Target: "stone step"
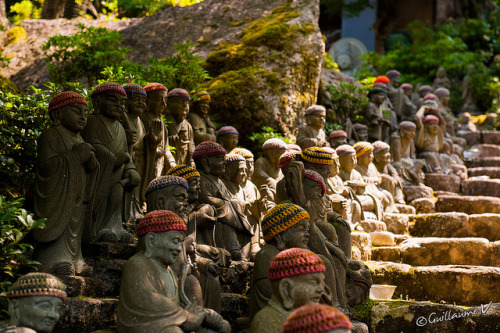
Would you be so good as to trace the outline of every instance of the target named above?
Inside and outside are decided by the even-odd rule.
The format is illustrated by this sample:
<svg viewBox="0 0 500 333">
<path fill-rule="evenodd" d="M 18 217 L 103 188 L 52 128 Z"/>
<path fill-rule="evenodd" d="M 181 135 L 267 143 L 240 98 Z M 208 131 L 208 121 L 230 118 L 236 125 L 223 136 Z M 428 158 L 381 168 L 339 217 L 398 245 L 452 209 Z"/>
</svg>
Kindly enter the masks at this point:
<svg viewBox="0 0 500 333">
<path fill-rule="evenodd" d="M 462 305 L 473 305 L 486 304 L 490 302 L 496 303 L 500 302 L 500 268 L 464 265 L 450 265 L 413 267 L 409 265 L 390 262 L 378 262 L 372 261 L 367 263 L 371 273 L 374 284 L 388 284 L 397 286 L 394 296 L 398 297 L 402 294 L 404 299 L 406 295 L 411 299 L 436 302 L 445 301 L 449 303 L 455 302 Z M 413 332 L 412 329 L 404 332 Z"/>
<path fill-rule="evenodd" d="M 500 145 L 500 131 L 482 131 L 480 134 L 481 142 L 485 144 L 487 144 Z"/>
<path fill-rule="evenodd" d="M 435 206 L 436 212 L 463 212 L 469 214 L 476 214 L 491 213 L 500 214 L 500 198 L 484 196 L 462 196 L 445 195 L 439 196 Z"/>
<path fill-rule="evenodd" d="M 467 168 L 484 167 L 500 167 L 500 156 L 495 156 L 491 157 L 486 157 L 471 159 L 467 159 L 465 160 L 465 164 Z M 427 179 L 427 174 L 426 177 Z"/>
<path fill-rule="evenodd" d="M 391 214 L 388 213 L 384 214 L 384 221 L 387 227 L 387 231 L 389 231 L 395 234 L 408 234 L 409 232 L 409 222 L 410 216 L 415 216 L 412 214 Z"/>
<path fill-rule="evenodd" d="M 412 200 L 410 204 L 415 207 L 416 211 L 417 214 L 422 213 L 431 213 L 435 212 L 435 206 L 436 198 L 419 198 L 419 199 Z"/>
<path fill-rule="evenodd" d="M 459 176 L 454 175 L 450 174 L 449 175 L 443 174 L 430 173 L 426 173 L 425 176 L 424 183 L 435 191 L 445 191 L 455 193 L 459 193 L 461 180 Z"/>
<path fill-rule="evenodd" d="M 429 187 L 422 184 L 420 185 L 403 185 L 403 191 L 405 198 L 405 202 L 410 202 L 416 199 L 423 198 L 431 197 L 432 195 L 433 189 Z"/>
<path fill-rule="evenodd" d="M 500 179 L 500 167 L 477 167 L 475 168 L 469 168 L 468 171 L 468 176 L 470 177 L 483 176 L 487 176 L 491 178 L 492 179 Z"/>
<path fill-rule="evenodd" d="M 370 234 L 372 245 L 372 246 L 376 247 L 379 246 L 386 246 L 391 247 L 395 245 L 395 240 L 394 235 L 392 232 L 384 231 L 379 231 L 375 232 L 371 232 Z"/>
<path fill-rule="evenodd" d="M 500 197 L 500 179 L 483 179 L 473 178 L 462 181 L 461 186 L 461 191 L 463 195 L 479 195 L 496 197 Z"/>
<path fill-rule="evenodd" d="M 494 242 L 490 242 L 486 239 L 482 238 L 410 238 L 397 247 L 376 247 L 372 248 L 372 260 L 389 261 L 417 266 L 454 265 L 470 265 L 500 267 L 500 241 Z"/>
<path fill-rule="evenodd" d="M 82 244 L 82 251 L 84 258 L 97 258 L 118 259 L 122 259 L 127 260 L 135 254 L 137 245 L 135 244 L 114 243 L 106 242 L 92 242 L 88 244 Z"/>
<path fill-rule="evenodd" d="M 360 222 L 360 224 L 364 231 L 370 233 L 368 232 L 383 231 L 387 231 L 387 227 L 385 223 L 381 221 L 369 219 L 368 220 L 364 220 Z"/>
<path fill-rule="evenodd" d="M 367 261 L 371 260 L 371 239 L 370 235 L 366 232 L 353 231 L 351 234 L 352 250 L 352 259 L 363 261 Z"/>
<path fill-rule="evenodd" d="M 489 144 L 485 143 L 483 144 L 477 144 L 472 146 L 468 151 L 472 153 L 476 158 L 491 157 L 500 156 L 500 146 L 496 144 Z"/>
</svg>

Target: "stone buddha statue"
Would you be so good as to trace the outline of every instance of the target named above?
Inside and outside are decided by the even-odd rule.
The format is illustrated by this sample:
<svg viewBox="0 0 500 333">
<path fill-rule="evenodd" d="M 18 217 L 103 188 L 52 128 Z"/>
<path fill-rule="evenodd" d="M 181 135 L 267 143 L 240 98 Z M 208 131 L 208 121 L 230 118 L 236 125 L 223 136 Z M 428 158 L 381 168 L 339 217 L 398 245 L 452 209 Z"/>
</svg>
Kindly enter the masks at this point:
<svg viewBox="0 0 500 333">
<path fill-rule="evenodd" d="M 80 275 L 89 275 L 92 269 L 87 266 L 82 256 L 81 245 L 84 229 L 84 225 L 90 223 L 89 218 L 94 196 L 97 177 L 98 163 L 95 156 L 95 149 L 91 144 L 84 142 L 79 133 L 85 127 L 87 120 L 87 103 L 83 96 L 74 92 L 67 91 L 56 94 L 49 103 L 49 115 L 54 125 L 43 132 L 38 140 L 38 156 L 36 173 L 35 214 L 37 218 L 47 218 L 45 229 L 37 229 L 33 231 L 34 238 L 38 242 L 35 259 L 42 263 L 38 270 L 63 276 Z"/>
<path fill-rule="evenodd" d="M 312 105 L 306 109 L 305 113 L 306 121 L 306 125 L 299 128 L 297 136 L 297 143 L 301 148 L 303 150 L 309 147 L 322 147 L 329 146 L 329 143 L 326 139 L 326 135 L 323 129 L 325 125 L 326 117 L 326 110 L 323 106 L 319 105 Z"/>
<path fill-rule="evenodd" d="M 29 273 L 19 278 L 10 288 L 6 296 L 10 300 L 8 308 L 11 319 L 9 326 L 0 330 L 7 333 L 20 332 L 28 333 L 32 332 L 41 333 L 48 333 L 52 332 L 60 317 L 60 313 L 63 303 L 66 298 L 66 286 L 56 277 L 46 273 Z"/>
<path fill-rule="evenodd" d="M 409 98 L 411 102 L 411 100 L 413 93 L 413 85 L 412 85 L 408 83 L 402 83 L 400 87 L 408 98 Z M 413 105 L 413 102 L 412 103 Z"/>
<path fill-rule="evenodd" d="M 292 312 L 286 321 L 283 328 L 283 333 L 308 333 L 312 332 L 323 333 L 351 333 L 352 324 L 347 316 L 339 310 L 329 305 L 314 303 L 309 303 L 302 306 Z"/>
<path fill-rule="evenodd" d="M 377 87 L 373 87 L 370 91 L 368 95 L 369 101 L 366 107 L 365 118 L 369 125 L 368 130 L 368 138 L 373 141 L 378 140 L 382 140 L 386 138 L 391 128 L 391 124 L 389 120 L 385 118 L 382 109 L 382 105 L 386 97 L 386 90 Z"/>
<path fill-rule="evenodd" d="M 261 332 L 278 333 L 282 333 L 284 323 L 292 311 L 303 305 L 311 303 L 319 303 L 322 294 L 324 290 L 325 270 L 325 266 L 321 258 L 309 250 L 302 248 L 291 248 L 286 250 L 279 252 L 274 259 L 270 262 L 267 277 L 271 285 L 272 291 L 272 295 L 266 306 L 259 311 L 254 317 L 251 324 L 250 333 L 256 333 Z"/>
<path fill-rule="evenodd" d="M 192 156 L 195 147 L 194 140 L 194 133 L 190 124 L 186 121 L 186 117 L 189 112 L 189 106 L 190 96 L 188 92 L 183 89 L 177 88 L 170 91 L 167 96 L 168 100 L 166 115 L 169 142 L 175 148 L 175 152 L 173 154 L 175 161 L 178 164 L 194 165 L 192 161 Z"/>
<path fill-rule="evenodd" d="M 276 190 L 276 186 L 278 181 L 283 178 L 281 171 L 278 166 L 280 156 L 287 150 L 287 144 L 282 140 L 277 138 L 273 138 L 265 141 L 262 147 L 263 152 L 263 156 L 258 159 L 255 163 L 255 171 L 252 178 L 253 183 L 258 187 L 262 197 L 269 201 L 275 202 Z"/>
<path fill-rule="evenodd" d="M 452 89 L 451 88 L 451 83 L 447 76 L 445 69 L 443 67 L 439 67 L 436 73 L 436 76 L 433 82 L 433 86 L 432 87 L 435 92 L 438 88 Z"/>
<path fill-rule="evenodd" d="M 192 102 L 191 109 L 187 116 L 187 121 L 191 124 L 194 134 L 194 141 L 195 145 L 197 145 L 204 141 L 216 141 L 215 131 L 215 127 L 211 120 L 209 115 L 210 105 L 210 95 L 205 91 L 198 91 L 194 96 Z"/>
<path fill-rule="evenodd" d="M 408 92 L 405 92 L 402 85 L 400 87 L 400 78 L 401 74 L 396 70 L 391 70 L 386 74 L 390 78 L 390 82 L 388 83 L 387 96 L 390 101 L 398 121 L 405 120 L 413 120 L 414 115 L 417 110 L 415 105 L 411 101 L 411 91 L 408 97 Z M 397 127 L 397 122 L 393 123 L 393 128 Z"/>
<path fill-rule="evenodd" d="M 239 133 L 236 128 L 235 128 L 231 126 L 222 126 L 217 132 L 217 137 L 218 143 L 222 145 L 227 152 L 229 152 L 234 149 L 238 145 L 239 137 Z"/>
<path fill-rule="evenodd" d="M 395 202 L 399 204 L 405 204 L 403 191 L 403 187 L 402 182 L 397 171 L 391 164 L 391 159 L 390 146 L 386 143 L 382 141 L 377 141 L 372 144 L 373 148 L 373 164 L 377 169 L 379 173 L 381 178 L 381 182 L 380 187 L 383 189 L 388 191 L 394 199 Z"/>
<path fill-rule="evenodd" d="M 468 112 L 474 115 L 480 112 L 477 105 L 477 97 L 475 93 L 472 88 L 473 80 L 472 75 L 475 69 L 475 65 L 469 65 L 467 69 L 467 73 L 463 80 L 462 87 L 462 99 L 463 101 L 462 112 Z"/>
<path fill-rule="evenodd" d="M 328 138 L 330 145 L 331 148 L 336 149 L 338 146 L 342 145 L 347 144 L 347 134 L 345 131 L 341 130 L 335 130 L 330 133 Z"/>
<path fill-rule="evenodd" d="M 451 136 L 455 136 L 455 120 L 454 115 L 452 111 L 449 107 L 450 96 L 450 92 L 448 89 L 440 87 L 435 92 L 438 99 L 439 108 L 443 117 L 446 122 L 446 132 Z"/>
<path fill-rule="evenodd" d="M 427 85 L 423 85 L 418 88 L 418 94 L 413 96 L 412 99 L 413 104 L 418 108 L 422 107 L 423 99 L 427 94 L 433 93 L 433 89 L 431 86 Z"/>
<path fill-rule="evenodd" d="M 425 169 L 427 173 L 442 173 L 443 169 L 441 163 L 439 152 L 443 147 L 444 141 L 444 135 L 446 127 L 446 123 L 438 111 L 438 109 L 428 106 L 424 106 L 417 112 L 416 127 L 417 125 L 416 143 L 416 147 L 419 152 L 418 157 L 425 160 Z M 424 113 L 426 110 L 431 113 L 424 117 Z"/>
<path fill-rule="evenodd" d="M 354 123 L 352 129 L 353 127 L 353 131 L 351 139 L 349 142 L 353 144 L 356 142 L 361 141 L 367 141 L 368 139 L 368 126 L 358 123 Z"/>
<path fill-rule="evenodd" d="M 133 239 L 132 235 L 123 229 L 124 213 L 124 196 L 129 195 L 140 182 L 140 176 L 137 171 L 129 153 L 125 131 L 119 120 L 125 112 L 127 96 L 125 90 L 119 85 L 113 82 L 106 82 L 95 87 L 91 95 L 95 113 L 88 117 L 88 122 L 82 133 L 83 139 L 94 147 L 97 160 L 100 166 L 92 215 L 92 223 L 90 227 L 90 240 L 94 241 L 98 240 L 103 241 L 130 243 Z"/>
</svg>

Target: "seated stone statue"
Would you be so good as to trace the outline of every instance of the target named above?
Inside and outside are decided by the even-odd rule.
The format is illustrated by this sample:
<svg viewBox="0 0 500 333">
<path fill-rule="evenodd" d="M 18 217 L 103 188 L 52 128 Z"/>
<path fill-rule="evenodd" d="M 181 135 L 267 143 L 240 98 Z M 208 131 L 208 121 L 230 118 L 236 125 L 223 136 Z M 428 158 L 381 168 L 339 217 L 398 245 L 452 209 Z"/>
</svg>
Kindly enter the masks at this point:
<svg viewBox="0 0 500 333">
<path fill-rule="evenodd" d="M 472 88 L 473 81 L 472 75 L 475 69 L 475 65 L 469 65 L 467 69 L 467 73 L 463 79 L 462 88 L 462 99 L 464 103 L 462 107 L 462 112 L 468 112 L 476 116 L 479 112 L 479 109 L 477 105 L 477 96 L 475 92 Z"/>
<path fill-rule="evenodd" d="M 276 186 L 278 181 L 283 178 L 281 171 L 278 167 L 279 158 L 287 149 L 287 145 L 283 140 L 275 138 L 266 140 L 262 146 L 263 154 L 255 163 L 255 171 L 252 180 L 257 187 L 258 187 L 262 197 L 266 200 L 275 202 L 276 190 Z"/>
<path fill-rule="evenodd" d="M 443 169 L 441 163 L 439 152 L 443 147 L 446 124 L 438 112 L 439 111 L 429 107 L 422 107 L 417 113 L 418 116 L 416 124 L 417 128 L 416 141 L 416 146 L 419 152 L 418 157 L 425 159 L 425 169 L 427 173 L 442 173 Z M 426 109 L 434 113 L 423 117 L 423 113 Z"/>
<path fill-rule="evenodd" d="M 474 132 L 478 131 L 476 126 L 471 120 L 472 115 L 468 112 L 463 112 L 460 118 L 460 126 L 458 130 L 458 134 L 465 133 Z"/>
<path fill-rule="evenodd" d="M 308 333 L 312 332 L 321 333 L 351 333 L 352 325 L 348 317 L 342 312 L 333 307 L 327 305 L 314 303 L 309 303 L 299 308 L 292 312 L 286 321 L 283 328 L 283 333 Z"/>
<path fill-rule="evenodd" d="M 169 142 L 175 149 L 173 155 L 176 163 L 179 164 L 194 165 L 192 161 L 192 155 L 195 147 L 193 130 L 186 118 L 189 111 L 190 94 L 184 89 L 177 88 L 170 91 L 167 96 L 168 100 L 166 116 Z"/>
<path fill-rule="evenodd" d="M 386 74 L 390 79 L 387 90 L 387 96 L 390 101 L 394 111 L 397 117 L 397 121 L 406 120 L 413 120 L 414 115 L 417 110 L 415 105 L 411 101 L 411 90 L 408 97 L 407 93 L 400 84 L 400 78 L 401 74 L 395 70 L 391 70 Z M 397 127 L 397 122 L 392 124 L 393 129 Z"/>
<path fill-rule="evenodd" d="M 277 184 L 276 199 L 276 203 L 281 203 L 290 199 L 289 194 L 286 187 L 286 183 L 287 173 L 290 172 L 292 173 L 291 178 L 298 175 L 294 174 L 297 172 L 296 167 L 288 168 L 289 164 L 295 165 L 291 162 L 297 162 L 300 158 L 301 152 L 293 151 L 288 151 L 280 156 L 278 167 L 281 169 L 284 176 Z M 300 165 L 301 171 L 303 174 L 303 163 L 299 161 Z M 305 201 L 298 204 L 305 204 Z M 291 200 L 295 202 L 298 202 L 298 200 Z M 289 187 L 294 185 L 288 184 Z M 293 199 L 298 199 L 297 197 Z"/>
<path fill-rule="evenodd" d="M 19 278 L 10 288 L 6 295 L 9 300 L 8 310 L 10 315 L 10 321 L 9 326 L 5 327 L 0 326 L 0 331 L 7 333 L 48 333 L 52 332 L 60 317 L 60 313 L 63 303 L 66 298 L 66 286 L 55 276 L 45 273 L 40 273 L 36 272 L 27 274 Z"/>
<path fill-rule="evenodd" d="M 255 333 L 265 332 L 272 333 L 281 333 L 285 322 L 291 312 L 299 307 L 309 303 L 319 303 L 323 289 L 325 277 L 324 273 L 326 269 L 321 258 L 309 250 L 301 248 L 291 248 L 278 253 L 274 259 L 270 263 L 267 277 L 271 284 L 273 293 L 267 305 L 256 314 L 252 321 L 250 332 Z"/>
<path fill-rule="evenodd" d="M 225 152 L 229 152 L 234 149 L 238 145 L 239 137 L 239 133 L 236 128 L 235 128 L 231 126 L 222 126 L 217 132 L 217 140 L 220 145 L 227 151 Z"/>
<path fill-rule="evenodd" d="M 309 147 L 322 147 L 329 146 L 329 143 L 326 139 L 326 135 L 323 129 L 325 124 L 326 114 L 326 110 L 323 106 L 319 105 L 312 105 L 306 109 L 305 113 L 306 121 L 307 125 L 300 127 L 298 131 L 297 138 L 297 143 L 301 148 L 303 150 Z"/>
<path fill-rule="evenodd" d="M 451 89 L 451 83 L 447 76 L 445 69 L 443 67 L 439 67 L 436 73 L 436 76 L 433 82 L 433 90 L 435 91 L 440 88 Z"/>
<path fill-rule="evenodd" d="M 382 104 L 386 97 L 386 90 L 381 88 L 373 87 L 370 91 L 368 95 L 369 101 L 366 107 L 365 114 L 365 118 L 369 125 L 368 130 L 368 138 L 373 141 L 378 140 L 383 140 L 388 137 L 391 128 L 391 124 L 389 120 L 385 118 L 383 112 L 382 108 Z"/>
<path fill-rule="evenodd" d="M 178 284 L 177 278 L 172 268 L 182 250 L 185 234 L 187 228 L 184 221 L 176 214 L 167 210 L 149 212 L 144 217 L 137 228 L 138 244 L 138 252 L 125 263 L 122 275 L 117 313 L 117 332 L 190 332 L 202 329 L 210 329 L 217 332 L 230 332 L 229 324 L 215 311 L 198 306 L 183 299 Z"/>
<path fill-rule="evenodd" d="M 82 258 L 81 243 L 85 224 L 90 223 L 89 217 L 94 195 L 98 165 L 94 152 L 94 147 L 83 140 L 79 133 L 85 127 L 87 120 L 87 103 L 82 96 L 74 92 L 67 91 L 55 95 L 49 103 L 49 114 L 54 126 L 43 132 L 38 140 L 38 155 L 36 175 L 35 208 L 35 214 L 37 218 L 47 218 L 45 229 L 36 229 L 33 233 L 35 239 L 38 243 L 35 259 L 41 263 L 40 271 L 61 275 L 87 275 L 92 271 Z"/>
<path fill-rule="evenodd" d="M 95 113 L 88 117 L 88 122 L 82 133 L 83 139 L 94 147 L 97 160 L 100 166 L 90 228 L 90 240 L 96 240 L 127 243 L 132 241 L 132 235 L 123 229 L 124 213 L 124 206 L 123 197 L 134 190 L 132 189 L 140 184 L 140 176 L 137 172 L 128 150 L 127 141 L 125 131 L 119 120 L 124 113 L 127 96 L 125 90 L 118 84 L 111 82 L 106 82 L 95 87 L 91 95 Z"/>
<path fill-rule="evenodd" d="M 341 145 L 347 144 L 347 134 L 345 131 L 341 130 L 333 130 L 329 135 L 328 140 L 329 138 L 330 147 L 334 149 Z"/>
<path fill-rule="evenodd" d="M 423 85 L 418 88 L 418 94 L 413 96 L 412 99 L 413 104 L 414 104 L 419 110 L 422 105 L 423 101 L 423 98 L 428 94 L 433 93 L 433 89 L 431 86 L 427 85 Z"/>
<path fill-rule="evenodd" d="M 403 186 L 398 173 L 396 169 L 390 164 L 391 160 L 390 146 L 386 143 L 382 141 L 377 141 L 372 144 L 373 148 L 373 164 L 377 169 L 379 173 L 382 180 L 380 187 L 383 189 L 388 191 L 394 199 L 395 202 L 401 204 L 405 204 L 403 190 Z"/>
<path fill-rule="evenodd" d="M 201 91 L 196 93 L 192 102 L 191 109 L 187 116 L 187 121 L 191 124 L 194 134 L 194 141 L 195 145 L 197 145 L 204 141 L 216 141 L 215 131 L 215 127 L 211 120 L 209 115 L 210 105 L 210 95 L 205 91 Z"/>
<path fill-rule="evenodd" d="M 359 123 L 355 123 L 354 125 L 353 123 L 353 129 L 352 136 L 349 142 L 351 145 L 359 141 L 367 141 L 368 139 L 368 126 Z"/>
<path fill-rule="evenodd" d="M 402 88 L 406 96 L 411 100 L 413 93 L 413 86 L 411 84 L 407 83 L 402 83 L 400 87 Z"/>
</svg>

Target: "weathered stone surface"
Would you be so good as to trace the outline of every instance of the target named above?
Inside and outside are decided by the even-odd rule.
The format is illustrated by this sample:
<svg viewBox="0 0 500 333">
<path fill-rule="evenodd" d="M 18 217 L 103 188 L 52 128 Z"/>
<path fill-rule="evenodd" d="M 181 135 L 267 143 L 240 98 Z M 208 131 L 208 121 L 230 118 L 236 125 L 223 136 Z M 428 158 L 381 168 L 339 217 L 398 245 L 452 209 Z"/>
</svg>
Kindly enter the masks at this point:
<svg viewBox="0 0 500 333">
<path fill-rule="evenodd" d="M 477 150 L 478 157 L 489 157 L 500 156 L 500 146 L 496 144 L 478 144 L 473 146 L 469 149 L 473 150 Z"/>
<path fill-rule="evenodd" d="M 461 182 L 462 194 L 467 195 L 480 195 L 489 196 L 500 197 L 500 179 L 468 179 Z"/>
<path fill-rule="evenodd" d="M 432 196 L 432 188 L 428 186 L 420 185 L 419 186 L 413 185 L 404 185 L 403 187 L 403 191 L 405 198 L 406 202 L 411 202 L 414 200 L 421 198 L 427 198 Z"/>
<path fill-rule="evenodd" d="M 371 238 L 368 233 L 364 232 L 353 231 L 351 234 L 352 246 L 353 251 L 352 252 L 352 258 L 356 260 L 366 261 L 371 260 Z"/>
<path fill-rule="evenodd" d="M 223 271 L 222 276 L 220 277 L 222 292 L 227 293 L 232 293 L 245 295 L 249 293 L 250 284 L 251 278 L 253 272 L 254 262 L 237 261 L 233 261 L 229 268 L 224 268 Z"/>
<path fill-rule="evenodd" d="M 380 247 L 376 247 L 372 248 L 372 260 L 377 261 L 385 261 L 389 262 L 400 263 L 401 261 L 401 248 L 397 246 L 396 247 L 388 246 L 382 246 Z"/>
<path fill-rule="evenodd" d="M 447 175 L 443 174 L 435 174 L 429 173 L 425 174 L 425 178 L 424 183 L 431 188 L 436 191 L 445 191 L 457 193 L 460 191 L 460 177 L 452 174 Z"/>
<path fill-rule="evenodd" d="M 435 212 L 435 200 L 432 198 L 422 198 L 418 199 L 412 200 L 410 204 L 415 207 L 416 211 L 418 214 L 427 213 L 431 213 Z"/>
<path fill-rule="evenodd" d="M 231 323 L 235 323 L 238 318 L 247 317 L 249 309 L 248 298 L 239 294 L 235 294 L 223 293 L 221 302 L 222 304 L 222 311 L 221 315 L 227 320 Z M 244 323 L 240 321 L 238 323 L 240 326 Z M 233 329 L 234 332 L 234 326 Z"/>
<path fill-rule="evenodd" d="M 79 332 L 92 332 L 97 330 L 112 329 L 116 328 L 116 308 L 118 304 L 118 299 L 102 299 L 80 298 L 68 298 L 64 303 L 60 318 L 53 332 L 56 333 Z"/>
<path fill-rule="evenodd" d="M 372 243 L 372 246 L 394 246 L 395 242 L 394 239 L 394 235 L 392 232 L 382 231 L 377 231 L 375 232 L 371 232 L 370 235 Z"/>
<path fill-rule="evenodd" d="M 399 214 L 391 214 L 388 213 L 384 214 L 384 221 L 387 227 L 387 230 L 395 234 L 408 234 L 409 230 L 409 219 L 411 215 Z"/>
<path fill-rule="evenodd" d="M 496 156 L 494 157 L 486 157 L 473 159 L 469 159 L 465 160 L 465 163 L 468 168 L 483 167 L 500 167 L 500 157 Z"/>
<path fill-rule="evenodd" d="M 122 259 L 127 260 L 135 254 L 137 245 L 135 244 L 116 243 L 100 242 L 92 242 L 89 244 L 82 244 L 82 250 L 84 257 L 106 258 L 113 259 Z"/>
<path fill-rule="evenodd" d="M 395 234 L 394 236 L 395 240 L 395 244 L 398 245 L 399 245 L 404 241 L 409 238 L 411 237 L 409 235 L 405 235 Z"/>
<path fill-rule="evenodd" d="M 416 212 L 415 208 L 413 206 L 404 204 L 398 204 L 396 203 L 395 205 L 398 209 L 401 215 L 402 214 L 415 214 Z"/>
<path fill-rule="evenodd" d="M 500 214 L 485 213 L 483 214 L 473 214 L 469 216 L 469 221 L 467 227 L 468 234 L 473 237 L 481 237 L 494 241 L 500 240 Z"/>
<path fill-rule="evenodd" d="M 491 197 L 483 196 L 451 196 L 445 195 L 439 197 L 435 205 L 436 212 L 463 212 L 469 214 L 496 213 L 500 214 L 500 198 Z"/>
<path fill-rule="evenodd" d="M 381 221 L 375 220 L 370 220 L 372 219 L 368 220 L 364 220 L 360 222 L 360 224 L 366 232 L 382 231 L 386 231 L 387 229 L 387 227 L 385 223 Z"/>
<path fill-rule="evenodd" d="M 500 131 L 482 131 L 481 133 L 482 143 L 487 144 L 500 145 Z"/>
<path fill-rule="evenodd" d="M 468 171 L 468 176 L 470 177 L 483 176 L 487 176 L 493 179 L 499 179 L 500 177 L 500 167 L 477 167 L 475 168 L 469 168 Z"/>
<path fill-rule="evenodd" d="M 367 324 L 364 323 L 359 321 L 351 320 L 352 326 L 352 333 L 369 333 L 369 329 Z"/>
<path fill-rule="evenodd" d="M 468 147 L 469 146 L 471 146 L 477 144 L 481 142 L 480 133 L 478 132 L 468 132 L 464 133 L 459 133 L 458 136 L 463 138 L 466 139 Z"/>
<path fill-rule="evenodd" d="M 447 212 L 449 213 L 436 213 L 415 215 L 410 217 L 410 235 L 418 237 L 465 237 L 469 236 L 467 229 L 469 217 L 466 213 Z"/>
</svg>

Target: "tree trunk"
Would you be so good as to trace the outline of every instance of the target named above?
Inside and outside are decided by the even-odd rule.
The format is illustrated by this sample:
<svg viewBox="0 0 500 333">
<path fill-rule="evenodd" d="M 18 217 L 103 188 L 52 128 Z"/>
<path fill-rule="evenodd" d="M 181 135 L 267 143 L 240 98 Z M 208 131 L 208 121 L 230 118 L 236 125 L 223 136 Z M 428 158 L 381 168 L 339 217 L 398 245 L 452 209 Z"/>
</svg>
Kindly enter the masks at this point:
<svg viewBox="0 0 500 333">
<path fill-rule="evenodd" d="M 0 0 L 0 25 L 1 25 L 8 29 L 9 25 L 9 22 L 7 18 L 6 11 L 6 5 L 5 0 Z"/>
<path fill-rule="evenodd" d="M 44 1 L 42 11 L 41 18 L 44 19 L 53 19 L 62 18 L 64 15 L 66 0 L 47 0 L 49 1 Z"/>
</svg>

